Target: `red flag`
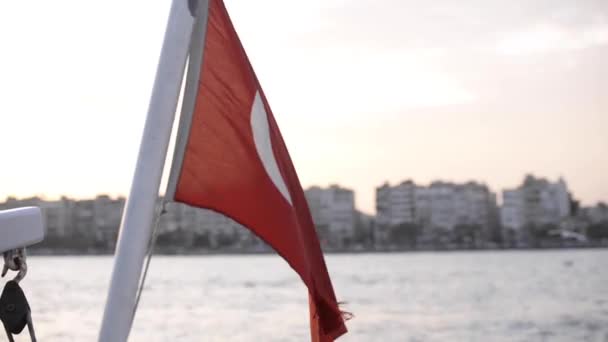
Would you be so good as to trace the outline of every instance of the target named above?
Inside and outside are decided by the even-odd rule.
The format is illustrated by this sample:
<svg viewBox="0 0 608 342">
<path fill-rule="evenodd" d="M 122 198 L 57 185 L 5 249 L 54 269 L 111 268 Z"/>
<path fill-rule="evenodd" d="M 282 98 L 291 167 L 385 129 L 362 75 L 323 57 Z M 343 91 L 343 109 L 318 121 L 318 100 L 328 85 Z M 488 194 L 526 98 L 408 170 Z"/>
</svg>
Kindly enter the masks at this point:
<svg viewBox="0 0 608 342">
<path fill-rule="evenodd" d="M 173 200 L 194 206 L 213 210 L 232 218 L 252 231 L 274 248 L 299 275 L 308 288 L 310 300 L 312 340 L 321 342 L 332 341 L 347 331 L 339 309 L 305 197 L 281 134 L 263 92 L 230 19 L 222 0 L 210 0 L 204 39 L 202 61 L 193 79 L 195 84 L 194 101 L 191 112 L 180 125 L 180 133 L 188 136 L 177 146 L 168 194 L 174 193 Z M 191 63 L 196 60 L 191 53 Z"/>
</svg>

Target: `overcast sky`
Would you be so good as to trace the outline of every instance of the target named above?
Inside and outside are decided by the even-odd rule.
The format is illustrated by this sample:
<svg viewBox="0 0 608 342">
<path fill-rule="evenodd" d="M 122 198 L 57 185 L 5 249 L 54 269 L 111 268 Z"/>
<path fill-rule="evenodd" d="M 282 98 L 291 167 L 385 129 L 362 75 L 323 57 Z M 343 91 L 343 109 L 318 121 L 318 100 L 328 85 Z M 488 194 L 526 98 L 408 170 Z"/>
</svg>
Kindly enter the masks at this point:
<svg viewBox="0 0 608 342">
<path fill-rule="evenodd" d="M 457 181 L 480 180 L 496 191 L 519 185 L 526 172 L 555 179 L 563 175 L 574 195 L 586 204 L 608 199 L 608 2 L 604 0 L 415 1 L 401 0 L 226 0 L 227 6 L 269 100 L 304 186 L 338 183 L 356 191 L 358 208 L 374 213 L 374 188 L 386 181 L 393 183 L 408 179 L 424 184 L 436 179 Z M 0 2 L 0 197 L 42 195 L 52 199 L 62 194 L 79 198 L 103 193 L 128 194 L 170 1 L 120 1 L 34 0 Z"/>
</svg>

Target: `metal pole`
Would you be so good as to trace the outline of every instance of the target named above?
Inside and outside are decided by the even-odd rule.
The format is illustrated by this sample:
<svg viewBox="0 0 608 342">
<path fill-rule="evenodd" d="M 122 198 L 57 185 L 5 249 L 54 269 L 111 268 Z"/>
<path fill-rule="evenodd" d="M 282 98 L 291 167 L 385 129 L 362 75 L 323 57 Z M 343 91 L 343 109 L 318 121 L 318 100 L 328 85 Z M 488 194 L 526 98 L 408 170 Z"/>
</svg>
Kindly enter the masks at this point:
<svg viewBox="0 0 608 342">
<path fill-rule="evenodd" d="M 115 256 L 111 282 L 98 341 L 103 342 L 125 342 L 129 335 L 137 289 L 151 233 L 153 219 L 164 163 L 169 142 L 190 43 L 194 19 L 189 10 L 187 0 L 173 0 L 172 3 L 155 79 L 132 185 L 123 216 Z"/>
</svg>

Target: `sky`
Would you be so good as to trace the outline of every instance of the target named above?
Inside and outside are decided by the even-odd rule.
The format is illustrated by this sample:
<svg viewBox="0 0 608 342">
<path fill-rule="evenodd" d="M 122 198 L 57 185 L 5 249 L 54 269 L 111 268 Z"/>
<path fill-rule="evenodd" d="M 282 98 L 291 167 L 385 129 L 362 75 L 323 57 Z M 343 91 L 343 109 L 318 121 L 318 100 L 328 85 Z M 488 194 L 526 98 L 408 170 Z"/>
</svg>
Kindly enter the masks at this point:
<svg viewBox="0 0 608 342">
<path fill-rule="evenodd" d="M 469 0 L 465 1 L 355 0 L 224 0 L 265 91 L 304 187 L 337 183 L 356 191 L 356 206 L 366 213 L 374 213 L 375 188 L 387 181 L 394 184 L 410 178 L 423 185 L 437 179 L 460 182 L 474 180 L 486 183 L 495 192 L 518 186 L 527 172 L 550 178 L 564 177 L 573 195 L 585 205 L 608 200 L 608 3 L 604 0 Z M 128 195 L 169 7 L 170 1 L 123 0 L 0 1 L 0 197 L 37 195 L 52 199 L 64 195 L 76 198 L 91 198 L 98 194 Z"/>
</svg>

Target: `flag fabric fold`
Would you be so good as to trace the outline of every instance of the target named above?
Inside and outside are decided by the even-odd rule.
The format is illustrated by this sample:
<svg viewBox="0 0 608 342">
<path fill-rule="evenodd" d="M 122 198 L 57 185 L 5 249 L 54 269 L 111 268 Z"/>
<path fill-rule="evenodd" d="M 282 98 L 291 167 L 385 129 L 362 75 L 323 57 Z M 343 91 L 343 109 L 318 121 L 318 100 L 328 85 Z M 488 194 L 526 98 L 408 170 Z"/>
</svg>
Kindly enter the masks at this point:
<svg viewBox="0 0 608 342">
<path fill-rule="evenodd" d="M 222 0 L 209 0 L 205 19 L 198 24 L 205 25 L 201 43 L 202 55 L 200 62 L 190 56 L 189 68 L 196 71 L 193 77 L 189 77 L 185 96 L 192 90 L 193 98 L 191 113 L 182 114 L 179 134 L 183 139 L 178 140 L 167 193 L 170 200 L 213 210 L 228 216 L 252 231 L 277 251 L 299 275 L 309 290 L 311 335 L 314 342 L 332 341 L 347 331 L 338 305 L 305 197 L 296 172 L 267 100 L 234 28 Z"/>
</svg>

